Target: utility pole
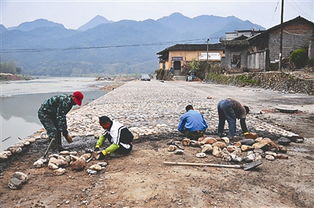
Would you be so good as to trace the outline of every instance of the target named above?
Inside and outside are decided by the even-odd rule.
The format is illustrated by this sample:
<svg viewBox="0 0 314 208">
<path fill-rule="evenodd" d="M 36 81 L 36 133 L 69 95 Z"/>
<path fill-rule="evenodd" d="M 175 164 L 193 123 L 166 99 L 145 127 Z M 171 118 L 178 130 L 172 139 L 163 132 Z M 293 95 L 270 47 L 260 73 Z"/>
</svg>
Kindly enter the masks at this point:
<svg viewBox="0 0 314 208">
<path fill-rule="evenodd" d="M 207 40 L 207 64 L 208 62 L 208 49 L 209 41 L 209 37 Z"/>
<path fill-rule="evenodd" d="M 282 0 L 281 7 L 281 20 L 280 35 L 280 46 L 279 61 L 279 71 L 282 71 L 282 56 L 283 40 L 283 25 L 282 27 L 283 21 L 284 5 L 284 0 Z"/>
</svg>

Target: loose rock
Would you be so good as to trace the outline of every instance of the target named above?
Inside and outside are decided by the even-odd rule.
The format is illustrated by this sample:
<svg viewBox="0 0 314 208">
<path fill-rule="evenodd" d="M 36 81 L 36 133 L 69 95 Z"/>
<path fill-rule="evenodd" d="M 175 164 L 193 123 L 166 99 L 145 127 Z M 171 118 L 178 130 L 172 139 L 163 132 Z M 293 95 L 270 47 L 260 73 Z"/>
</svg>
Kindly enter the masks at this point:
<svg viewBox="0 0 314 208">
<path fill-rule="evenodd" d="M 199 153 L 198 154 L 197 152 L 196 157 L 201 158 L 207 157 L 205 156 L 207 155 L 203 152 Z"/>
<path fill-rule="evenodd" d="M 222 142 L 215 142 L 215 143 L 211 145 L 214 147 L 220 147 L 218 148 L 222 149 L 227 147 L 226 143 Z"/>
<path fill-rule="evenodd" d="M 97 164 L 101 166 L 101 167 L 105 167 L 109 164 L 106 162 L 98 162 Z"/>
<path fill-rule="evenodd" d="M 21 188 L 23 184 L 27 183 L 28 179 L 28 177 L 25 173 L 21 172 L 15 172 L 12 176 L 8 184 L 8 186 L 9 188 L 14 190 L 19 189 Z"/>
<path fill-rule="evenodd" d="M 62 151 L 58 154 L 63 155 L 70 155 L 70 152 L 68 151 Z"/>
<path fill-rule="evenodd" d="M 287 147 L 280 145 L 278 147 L 278 152 L 282 153 L 286 153 L 287 151 Z"/>
<path fill-rule="evenodd" d="M 80 158 L 79 159 L 71 163 L 71 169 L 74 170 L 80 171 L 84 169 L 86 165 L 86 161 L 84 159 Z"/>
<path fill-rule="evenodd" d="M 213 152 L 212 153 L 215 157 L 219 157 L 219 158 L 223 157 L 223 154 L 220 148 L 216 146 L 213 147 Z"/>
<path fill-rule="evenodd" d="M 264 153 L 267 155 L 271 155 L 276 158 L 277 154 L 275 152 L 267 151 Z"/>
<path fill-rule="evenodd" d="M 217 139 L 209 137 L 207 137 L 200 141 L 201 143 L 202 144 L 213 144 L 217 142 Z"/>
<path fill-rule="evenodd" d="M 98 172 L 94 170 L 88 169 L 87 168 L 87 173 L 91 175 L 96 175 Z"/>
<path fill-rule="evenodd" d="M 47 163 L 48 162 L 47 159 L 43 158 L 41 158 L 39 159 L 33 163 L 33 166 L 37 168 L 40 168 L 44 166 L 46 162 Z"/>
<path fill-rule="evenodd" d="M 175 145 L 169 145 L 168 148 L 168 152 L 173 152 L 178 149 L 177 148 Z"/>
<path fill-rule="evenodd" d="M 241 150 L 245 152 L 246 151 L 253 150 L 254 148 L 254 147 L 246 145 L 242 145 L 241 148 Z"/>
<path fill-rule="evenodd" d="M 276 159 L 288 159 L 288 155 L 282 154 L 277 154 L 276 157 Z"/>
<path fill-rule="evenodd" d="M 54 170 L 54 175 L 58 176 L 63 175 L 66 171 L 66 169 L 62 168 L 57 168 L 59 169 Z"/>
<path fill-rule="evenodd" d="M 281 137 L 277 140 L 278 144 L 279 144 L 287 146 L 288 145 L 291 143 L 291 140 L 285 137 Z"/>
<path fill-rule="evenodd" d="M 271 155 L 267 155 L 266 154 L 265 159 L 272 161 L 275 160 L 275 157 Z"/>
<path fill-rule="evenodd" d="M 49 168 L 54 170 L 59 168 L 56 164 L 52 163 L 48 163 L 48 168 Z"/>
<path fill-rule="evenodd" d="M 230 142 L 229 138 L 227 137 L 222 137 L 221 139 L 227 144 L 231 143 Z"/>
<path fill-rule="evenodd" d="M 202 146 L 202 148 L 201 152 L 204 153 L 208 153 L 212 152 L 213 149 L 212 145 L 208 144 L 206 144 Z"/>
<path fill-rule="evenodd" d="M 184 152 L 184 150 L 178 149 L 174 151 L 174 154 L 178 155 L 182 155 Z"/>
<path fill-rule="evenodd" d="M 231 145 L 230 145 L 228 146 L 227 147 L 227 151 L 231 153 L 235 151 L 236 147 Z"/>
<path fill-rule="evenodd" d="M 4 151 L 0 153 L 0 160 L 5 160 L 9 158 L 12 154 L 10 151 Z"/>
<path fill-rule="evenodd" d="M 95 164 L 91 166 L 90 165 L 89 169 L 97 171 L 102 171 L 100 170 L 105 169 L 103 167 L 97 164 Z"/>
<path fill-rule="evenodd" d="M 80 156 L 80 157 L 86 160 L 87 160 L 93 155 L 90 153 L 86 153 Z"/>
<path fill-rule="evenodd" d="M 240 144 L 245 145 L 252 146 L 255 142 L 255 140 L 253 139 L 244 139 L 239 141 L 242 143 Z"/>
<path fill-rule="evenodd" d="M 190 146 L 191 142 L 191 140 L 187 138 L 186 138 L 182 140 L 182 145 L 185 146 Z"/>
<path fill-rule="evenodd" d="M 197 141 L 191 140 L 191 144 L 189 144 L 193 147 L 200 147 L 201 145 L 201 143 Z"/>
</svg>

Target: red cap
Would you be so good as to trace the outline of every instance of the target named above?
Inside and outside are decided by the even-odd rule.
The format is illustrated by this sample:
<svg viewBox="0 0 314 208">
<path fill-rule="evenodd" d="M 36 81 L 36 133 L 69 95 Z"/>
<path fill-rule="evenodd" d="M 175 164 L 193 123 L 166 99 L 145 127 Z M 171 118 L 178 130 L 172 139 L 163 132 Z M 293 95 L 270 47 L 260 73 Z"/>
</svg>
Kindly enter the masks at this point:
<svg viewBox="0 0 314 208">
<path fill-rule="evenodd" d="M 81 91 L 76 91 L 74 92 L 73 93 L 73 100 L 76 104 L 80 106 L 82 103 L 82 101 L 84 97 L 83 93 L 79 92 Z"/>
</svg>

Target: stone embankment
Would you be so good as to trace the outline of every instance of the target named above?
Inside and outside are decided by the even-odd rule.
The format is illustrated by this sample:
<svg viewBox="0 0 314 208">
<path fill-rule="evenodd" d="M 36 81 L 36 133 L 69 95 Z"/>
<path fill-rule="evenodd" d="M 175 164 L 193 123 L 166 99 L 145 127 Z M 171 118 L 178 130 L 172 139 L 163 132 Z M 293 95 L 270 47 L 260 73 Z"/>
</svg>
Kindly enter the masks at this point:
<svg viewBox="0 0 314 208">
<path fill-rule="evenodd" d="M 282 91 L 294 93 L 303 93 L 311 95 L 314 95 L 314 80 L 312 76 L 297 76 L 293 73 L 275 72 L 257 72 L 253 73 L 237 74 L 228 75 L 216 74 L 209 74 L 208 80 L 220 84 L 230 84 L 238 86 L 256 86 L 268 89 L 272 89 Z"/>
<path fill-rule="evenodd" d="M 207 93 L 180 82 L 165 82 L 153 81 L 149 82 L 139 81 L 131 81 L 106 94 L 106 95 L 76 110 L 72 111 L 68 114 L 68 124 L 70 134 L 75 137 L 98 136 L 103 133 L 103 129 L 99 126 L 98 117 L 105 115 L 122 123 L 129 127 L 134 134 L 136 139 L 146 137 L 171 134 L 176 133 L 180 115 L 184 114 L 186 105 L 193 104 L 194 108 L 202 113 L 209 126 L 208 132 L 215 133 L 218 122 L 218 116 L 216 110 L 217 99 L 213 98 L 209 99 Z M 287 136 L 288 137 L 297 135 L 279 127 L 272 125 L 257 118 L 256 115 L 249 115 L 248 121 L 248 125 L 251 131 L 261 132 L 265 132 L 269 135 Z M 0 153 L 0 160 L 4 160 L 9 158 L 14 154 L 21 153 L 25 147 L 38 140 L 46 137 L 45 132 L 39 131 L 28 138 Z"/>
</svg>

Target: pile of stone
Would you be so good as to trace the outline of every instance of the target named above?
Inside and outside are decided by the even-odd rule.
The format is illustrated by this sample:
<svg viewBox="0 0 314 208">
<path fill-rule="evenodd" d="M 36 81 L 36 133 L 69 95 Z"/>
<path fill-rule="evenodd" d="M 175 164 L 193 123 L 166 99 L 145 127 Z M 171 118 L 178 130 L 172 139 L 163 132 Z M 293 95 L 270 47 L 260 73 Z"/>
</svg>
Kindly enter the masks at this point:
<svg viewBox="0 0 314 208">
<path fill-rule="evenodd" d="M 104 169 L 105 169 L 106 165 L 107 167 L 107 162 L 99 162 L 96 164 L 92 165 L 87 169 L 87 173 L 91 175 L 95 175 L 100 171 Z"/>
<path fill-rule="evenodd" d="M 196 157 L 203 158 L 210 154 L 218 158 L 221 158 L 226 161 L 241 162 L 250 162 L 260 160 L 263 158 L 272 161 L 276 159 L 288 159 L 287 150 L 286 146 L 290 144 L 291 140 L 295 142 L 303 142 L 303 138 L 299 138 L 291 139 L 283 137 L 277 140 L 277 144 L 269 138 L 259 137 L 255 139 L 243 139 L 239 141 L 231 144 L 229 138 L 225 137 L 201 137 L 197 141 L 186 138 L 181 141 L 169 141 L 168 151 L 177 154 L 178 150 L 183 155 L 183 147 L 180 145 L 187 146 L 196 147 L 200 148 L 200 152 L 196 154 Z"/>
<path fill-rule="evenodd" d="M 66 167 L 70 167 L 71 170 L 80 171 L 84 170 L 88 163 L 93 160 L 93 154 L 91 153 L 85 153 L 79 156 L 77 152 L 73 151 L 74 152 L 66 151 L 62 151 L 58 154 L 52 154 L 48 156 L 48 159 L 42 158 L 39 159 L 32 165 L 36 168 L 41 168 L 46 166 L 50 169 L 54 170 L 54 174 L 57 176 L 62 175 L 66 172 Z M 107 166 L 107 162 L 101 162 L 92 165 L 87 169 L 87 173 L 92 175 L 96 174 Z"/>
</svg>

